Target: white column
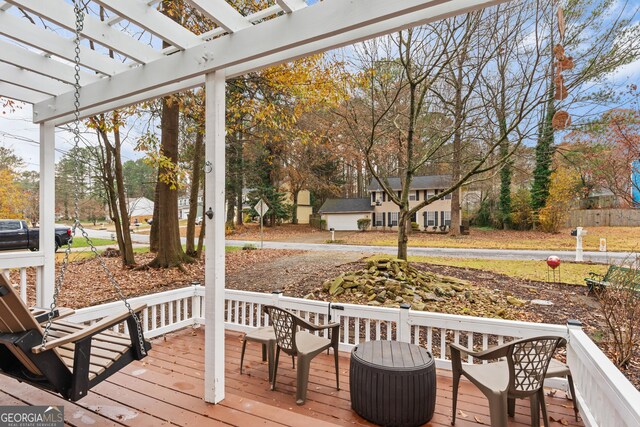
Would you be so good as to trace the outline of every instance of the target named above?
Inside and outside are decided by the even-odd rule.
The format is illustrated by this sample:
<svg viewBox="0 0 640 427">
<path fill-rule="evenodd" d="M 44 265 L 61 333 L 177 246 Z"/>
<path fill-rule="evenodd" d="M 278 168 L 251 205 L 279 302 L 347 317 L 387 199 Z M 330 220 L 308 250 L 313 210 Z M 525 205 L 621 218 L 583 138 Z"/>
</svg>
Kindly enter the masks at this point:
<svg viewBox="0 0 640 427">
<path fill-rule="evenodd" d="M 40 125 L 40 171 L 39 204 L 40 241 L 39 248 L 44 258 L 44 264 L 40 278 L 37 282 L 36 297 L 36 305 L 42 307 L 49 307 L 53 298 L 55 275 L 55 126 L 50 122 L 45 122 Z"/>
<path fill-rule="evenodd" d="M 225 339 L 224 316 L 225 278 L 225 70 L 219 70 L 206 75 L 205 83 L 206 95 L 205 159 L 213 168 L 205 167 L 205 177 L 206 187 L 204 211 L 207 212 L 211 208 L 214 214 L 212 220 L 203 214 L 203 219 L 207 222 L 205 242 L 205 358 L 205 402 L 217 403 L 225 398 Z"/>
</svg>

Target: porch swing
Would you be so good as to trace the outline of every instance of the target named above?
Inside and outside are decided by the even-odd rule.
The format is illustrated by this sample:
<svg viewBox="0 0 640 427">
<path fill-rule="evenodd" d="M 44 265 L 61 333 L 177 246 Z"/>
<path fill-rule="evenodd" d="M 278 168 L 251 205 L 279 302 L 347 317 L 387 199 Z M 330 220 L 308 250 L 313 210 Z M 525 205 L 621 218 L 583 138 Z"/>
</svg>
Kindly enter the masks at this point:
<svg viewBox="0 0 640 427">
<path fill-rule="evenodd" d="M 6 275 L 0 273 L 0 373 L 39 388 L 57 393 L 67 400 L 76 401 L 84 397 L 90 389 L 135 360 L 143 359 L 152 345 L 144 338 L 138 314 L 146 308 L 145 304 L 133 306 L 129 304 L 117 281 L 105 263 L 79 220 L 78 197 L 76 193 L 74 200 L 75 204 L 75 216 L 73 231 L 79 228 L 81 232 L 125 307 L 121 312 L 107 317 L 89 326 L 78 324 L 64 320 L 65 315 L 72 314 L 72 310 L 57 308 L 57 299 L 68 266 L 72 243 L 68 243 L 60 270 L 55 281 L 53 300 L 48 310 L 30 310 L 19 296 Z M 83 28 L 84 14 L 78 0 L 74 0 L 74 10 L 76 17 L 75 44 L 75 93 L 74 148 L 79 146 L 79 110 L 80 34 Z M 128 335 L 115 332 L 112 330 L 125 321 L 127 326 Z"/>
</svg>

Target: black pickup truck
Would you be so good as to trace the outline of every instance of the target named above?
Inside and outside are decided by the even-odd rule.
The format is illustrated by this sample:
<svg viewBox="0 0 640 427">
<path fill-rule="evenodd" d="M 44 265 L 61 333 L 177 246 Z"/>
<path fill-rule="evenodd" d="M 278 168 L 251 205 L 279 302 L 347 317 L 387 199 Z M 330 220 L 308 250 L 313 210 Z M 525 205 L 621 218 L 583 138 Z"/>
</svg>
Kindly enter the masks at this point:
<svg viewBox="0 0 640 427">
<path fill-rule="evenodd" d="M 27 221 L 23 220 L 4 219 L 0 219 L 0 251 L 9 250 L 28 249 L 32 251 L 39 251 L 39 228 L 29 228 Z M 55 247 L 56 252 L 60 246 L 65 245 L 72 240 L 71 229 L 67 227 L 55 227 Z"/>
</svg>

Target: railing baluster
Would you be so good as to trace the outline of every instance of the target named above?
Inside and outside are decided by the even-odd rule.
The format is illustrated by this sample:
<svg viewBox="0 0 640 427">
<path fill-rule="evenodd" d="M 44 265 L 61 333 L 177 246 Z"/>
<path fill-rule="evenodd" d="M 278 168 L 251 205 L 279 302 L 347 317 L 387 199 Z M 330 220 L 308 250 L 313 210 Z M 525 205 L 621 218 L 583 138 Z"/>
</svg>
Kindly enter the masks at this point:
<svg viewBox="0 0 640 427">
<path fill-rule="evenodd" d="M 20 296 L 23 301 L 23 302 L 27 303 L 27 271 L 25 267 L 21 267 L 23 268 L 20 268 Z"/>
</svg>

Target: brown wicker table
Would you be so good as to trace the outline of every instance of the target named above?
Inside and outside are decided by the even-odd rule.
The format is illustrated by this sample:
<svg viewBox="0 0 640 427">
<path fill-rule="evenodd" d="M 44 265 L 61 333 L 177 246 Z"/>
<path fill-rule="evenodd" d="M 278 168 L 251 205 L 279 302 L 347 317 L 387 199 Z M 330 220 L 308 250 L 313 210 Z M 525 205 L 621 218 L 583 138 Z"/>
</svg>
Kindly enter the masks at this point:
<svg viewBox="0 0 640 427">
<path fill-rule="evenodd" d="M 416 426 L 428 422 L 434 414 L 436 395 L 436 380 L 435 365 L 432 355 L 425 349 L 413 344 L 393 341 L 371 341 L 357 345 L 352 352 L 350 366 L 350 392 L 352 409 L 368 421 L 385 426 Z"/>
</svg>

